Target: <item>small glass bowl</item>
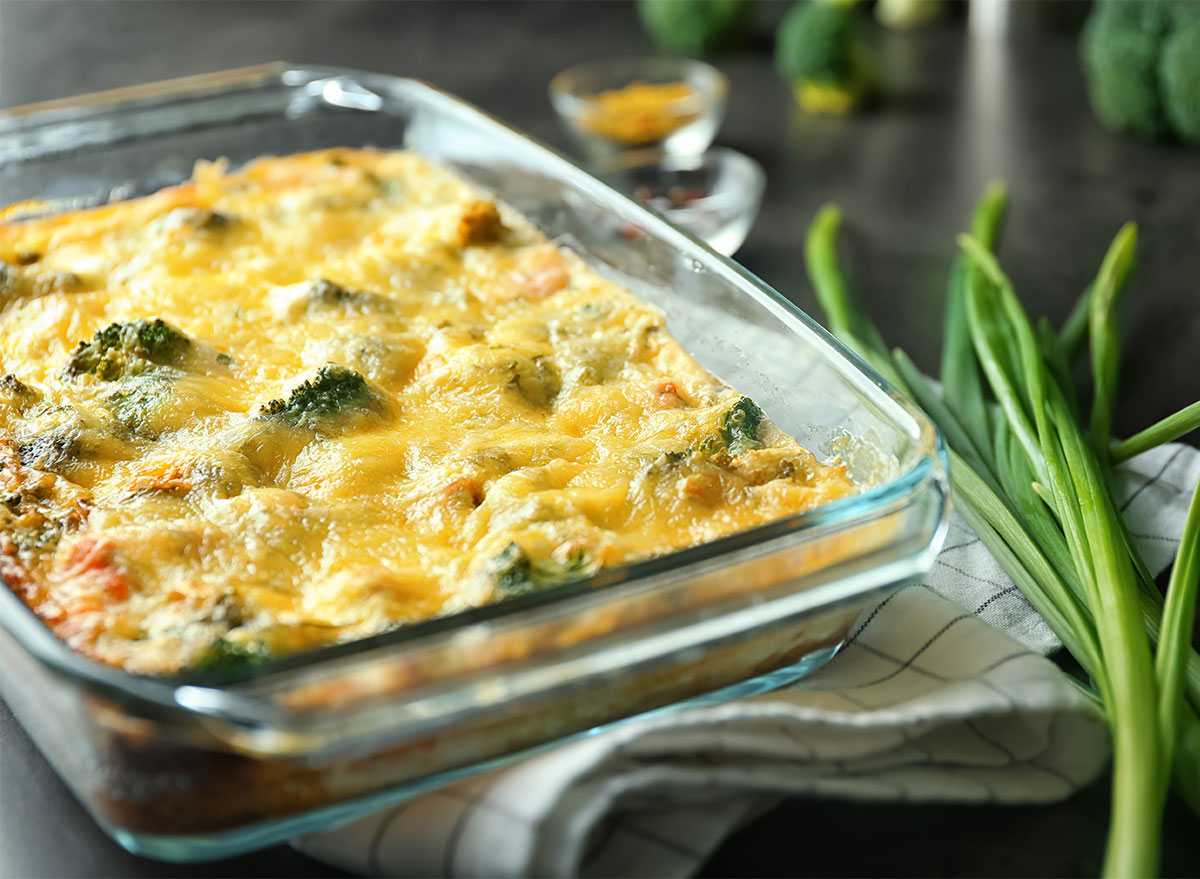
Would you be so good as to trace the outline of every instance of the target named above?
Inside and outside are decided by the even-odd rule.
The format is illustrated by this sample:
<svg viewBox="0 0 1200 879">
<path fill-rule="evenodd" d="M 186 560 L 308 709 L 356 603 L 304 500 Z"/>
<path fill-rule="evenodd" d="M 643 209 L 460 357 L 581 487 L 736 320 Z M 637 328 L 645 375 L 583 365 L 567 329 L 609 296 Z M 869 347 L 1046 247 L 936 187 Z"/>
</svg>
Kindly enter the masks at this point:
<svg viewBox="0 0 1200 879">
<path fill-rule="evenodd" d="M 702 154 L 693 156 L 665 155 L 659 151 L 649 150 L 625 154 L 600 168 L 600 175 L 606 182 L 656 210 L 674 224 L 694 234 L 725 255 L 732 255 L 743 243 L 757 215 L 765 186 L 765 173 L 758 163 L 746 155 L 724 147 L 714 147 Z"/>
<path fill-rule="evenodd" d="M 711 144 L 724 116 L 728 84 L 726 76 L 712 66 L 699 61 L 666 57 L 604 60 L 579 64 L 556 75 L 549 85 L 551 101 L 565 127 L 588 156 L 598 160 L 631 150 L 657 149 L 668 154 L 700 154 Z"/>
</svg>

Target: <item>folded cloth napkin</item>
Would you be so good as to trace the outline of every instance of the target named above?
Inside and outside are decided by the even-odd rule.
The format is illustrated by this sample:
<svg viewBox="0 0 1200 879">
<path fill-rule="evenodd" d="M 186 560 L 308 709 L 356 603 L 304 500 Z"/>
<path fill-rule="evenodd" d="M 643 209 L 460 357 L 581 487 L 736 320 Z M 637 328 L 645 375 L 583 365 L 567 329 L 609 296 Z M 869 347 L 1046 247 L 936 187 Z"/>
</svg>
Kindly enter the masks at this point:
<svg viewBox="0 0 1200 879">
<path fill-rule="evenodd" d="M 1100 716 L 1043 654 L 1059 645 L 1045 625 L 962 521 L 957 519 L 926 583 L 899 590 L 864 612 L 838 656 L 798 683 L 751 698 L 628 722 L 501 769 L 477 775 L 391 807 L 341 828 L 293 841 L 302 852 L 355 873 L 398 876 L 689 875 L 738 826 L 785 795 L 807 794 L 877 800 L 900 799 L 981 802 L 1043 802 L 1063 798 L 1095 778 L 1108 758 L 1107 734 Z M 1200 478 L 1200 451 L 1176 443 L 1146 453 L 1123 466 L 1117 481 L 1121 507 L 1152 571 L 1161 572 L 1173 557 L 1192 489 Z"/>
</svg>

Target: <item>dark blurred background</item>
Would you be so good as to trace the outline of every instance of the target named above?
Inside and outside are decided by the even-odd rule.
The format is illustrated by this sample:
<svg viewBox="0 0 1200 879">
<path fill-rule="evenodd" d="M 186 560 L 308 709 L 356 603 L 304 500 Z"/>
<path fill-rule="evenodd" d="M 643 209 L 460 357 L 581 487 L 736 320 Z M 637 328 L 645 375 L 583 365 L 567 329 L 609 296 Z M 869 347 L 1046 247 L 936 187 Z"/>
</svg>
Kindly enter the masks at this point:
<svg viewBox="0 0 1200 879">
<path fill-rule="evenodd" d="M 1102 129 L 1088 109 L 1075 34 L 1088 6 L 1079 2 L 1016 2 L 1008 38 L 969 39 L 962 3 L 934 26 L 909 32 L 871 28 L 884 97 L 869 110 L 847 117 L 802 116 L 771 60 L 771 32 L 790 4 L 759 1 L 751 35 L 741 47 L 714 60 L 733 82 L 728 116 L 716 142 L 744 151 L 763 164 L 769 177 L 762 213 L 737 259 L 807 310 L 815 308 L 797 251 L 806 224 L 821 203 L 835 199 L 845 207 L 856 284 L 888 338 L 928 368 L 936 364 L 946 274 L 953 244 L 985 182 L 998 176 L 1010 181 L 1013 203 L 1002 255 L 1031 311 L 1061 319 L 1092 276 L 1115 229 L 1128 218 L 1140 223 L 1140 270 L 1128 299 L 1126 381 L 1116 428 L 1128 434 L 1195 399 L 1200 385 L 1200 346 L 1171 343 L 1200 335 L 1200 152 L 1172 143 L 1148 144 L 1115 136 Z M 546 96 L 552 75 L 582 60 L 654 53 L 631 3 L 613 2 L 201 2 L 0 0 L 0 105 L 6 106 L 273 60 L 339 65 L 420 78 L 470 101 L 552 146 L 571 151 Z"/>
<path fill-rule="evenodd" d="M 846 117 L 803 117 L 772 64 L 771 35 L 788 4 L 759 1 L 752 35 L 741 48 L 714 60 L 732 81 L 729 113 L 716 142 L 749 153 L 766 168 L 768 183 L 762 211 L 737 259 L 808 311 L 815 310 L 800 255 L 803 230 L 820 203 L 835 199 L 845 208 L 854 284 L 890 341 L 904 347 L 928 370 L 937 364 L 943 299 L 954 239 L 986 181 L 1001 176 L 1010 183 L 1013 204 L 1001 255 L 1031 311 L 1060 321 L 1093 274 L 1113 233 L 1128 218 L 1138 221 L 1141 235 L 1138 275 L 1125 301 L 1125 373 L 1116 429 L 1128 435 L 1200 395 L 1200 152 L 1174 143 L 1146 143 L 1109 134 L 1096 121 L 1087 105 L 1076 34 L 1088 5 L 1069 2 L 1016 2 L 1009 34 L 971 38 L 961 4 L 934 25 L 910 33 L 869 28 L 883 85 L 882 100 L 866 112 Z M 0 0 L 0 105 L 6 106 L 274 60 L 340 65 L 425 79 L 557 148 L 571 151 L 546 97 L 553 74 L 582 60 L 653 53 L 631 4 L 615 2 L 72 2 Z M 872 805 L 788 801 L 727 842 L 705 869 L 706 875 L 1083 875 L 1097 872 L 1108 806 L 1104 779 L 1066 803 L 1045 807 Z M 178 867 L 137 860 L 104 839 L 38 756 L 6 710 L 0 709 L 0 810 L 0 875 L 323 875 L 329 872 L 282 847 L 226 864 Z M 1170 875 L 1200 875 L 1194 820 L 1175 807 L 1168 814 L 1164 870 Z"/>
</svg>

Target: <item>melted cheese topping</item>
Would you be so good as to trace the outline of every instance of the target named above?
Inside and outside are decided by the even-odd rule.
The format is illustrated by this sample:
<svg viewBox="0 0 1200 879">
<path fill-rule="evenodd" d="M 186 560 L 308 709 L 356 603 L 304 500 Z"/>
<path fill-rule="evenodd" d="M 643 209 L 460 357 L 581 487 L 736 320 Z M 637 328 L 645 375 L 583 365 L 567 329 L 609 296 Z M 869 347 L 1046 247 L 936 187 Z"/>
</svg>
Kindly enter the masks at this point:
<svg viewBox="0 0 1200 879">
<path fill-rule="evenodd" d="M 407 153 L 337 150 L 255 161 L 235 174 L 202 162 L 192 181 L 133 202 L 0 226 L 0 565 L 0 574 L 69 645 L 95 659 L 141 673 L 161 673 L 351 640 L 703 542 L 813 507 L 854 490 L 841 466 L 824 465 L 765 420 L 755 426 L 756 408 L 701 368 L 667 332 L 661 314 L 546 241 L 530 224 L 447 172 Z M 178 346 L 131 342 L 160 318 Z"/>
</svg>

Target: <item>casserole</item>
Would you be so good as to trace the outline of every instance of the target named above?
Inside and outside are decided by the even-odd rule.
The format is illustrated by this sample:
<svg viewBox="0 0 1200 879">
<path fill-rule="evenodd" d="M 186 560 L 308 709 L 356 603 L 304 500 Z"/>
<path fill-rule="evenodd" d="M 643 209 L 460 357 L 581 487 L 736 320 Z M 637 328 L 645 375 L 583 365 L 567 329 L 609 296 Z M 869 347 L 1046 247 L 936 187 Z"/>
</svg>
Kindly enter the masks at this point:
<svg viewBox="0 0 1200 879">
<path fill-rule="evenodd" d="M 5 203 L 40 197 L 63 209 L 139 195 L 185 179 L 198 157 L 226 156 L 237 165 L 258 155 L 334 146 L 402 147 L 452 170 L 526 216 L 544 235 L 663 311 L 673 333 L 704 367 L 755 399 L 781 428 L 822 459 L 842 458 L 861 493 L 706 544 L 507 601 L 269 663 L 253 671 L 150 678 L 106 668 L 68 651 L 8 590 L 0 591 L 6 670 L 2 695 L 56 768 L 105 829 L 132 851 L 168 859 L 219 857 L 338 822 L 523 750 L 714 690 L 725 699 L 802 674 L 831 655 L 866 601 L 927 571 L 945 530 L 948 491 L 940 440 L 923 416 L 785 300 L 740 268 L 553 154 L 459 102 L 414 81 L 350 71 L 273 65 L 12 110 L 0 122 L 0 182 Z"/>
<path fill-rule="evenodd" d="M 551 243 L 514 212 L 411 152 L 337 148 L 253 161 L 237 171 L 201 162 L 190 181 L 141 199 L 0 224 L 0 344 L 7 372 L 0 378 L 0 570 L 33 610 L 75 651 L 127 671 L 149 674 L 241 665 L 366 636 L 586 577 L 808 510 L 855 491 L 841 464 L 822 463 L 775 427 L 754 402 L 704 371 L 671 336 L 661 314 Z"/>
</svg>

